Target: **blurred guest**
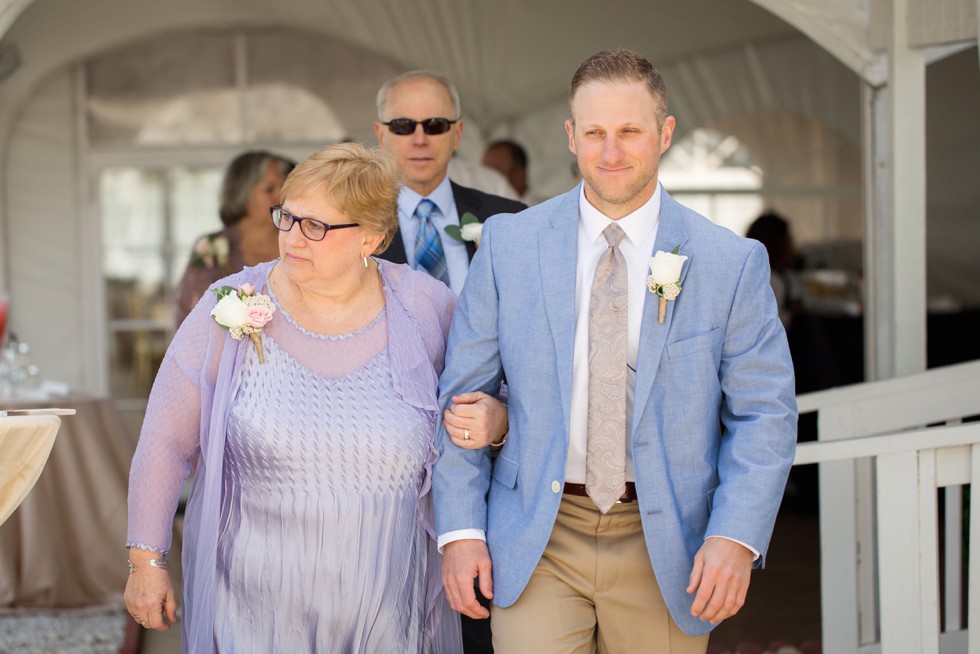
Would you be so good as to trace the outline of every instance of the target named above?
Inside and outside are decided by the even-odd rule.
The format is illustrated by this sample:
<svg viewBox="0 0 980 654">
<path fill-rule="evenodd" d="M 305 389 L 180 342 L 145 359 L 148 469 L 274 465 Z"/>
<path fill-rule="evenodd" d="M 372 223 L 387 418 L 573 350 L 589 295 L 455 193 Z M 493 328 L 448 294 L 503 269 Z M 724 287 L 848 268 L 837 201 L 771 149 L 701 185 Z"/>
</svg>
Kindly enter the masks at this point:
<svg viewBox="0 0 980 654">
<path fill-rule="evenodd" d="M 222 298 L 210 293 L 196 305 L 174 337 L 154 384 L 130 476 L 128 543 L 131 571 L 124 598 L 131 616 L 146 629 L 167 630 L 175 619 L 176 601 L 166 569 L 172 522 L 184 479 L 197 466 L 185 517 L 182 637 L 184 652 L 381 652 L 455 654 L 461 650 L 459 621 L 450 611 L 439 579 L 440 559 L 434 538 L 430 484 L 438 384 L 455 297 L 446 286 L 408 267 L 376 259 L 395 234 L 399 173 L 389 156 L 354 143 L 328 147 L 298 165 L 282 186 L 282 205 L 270 209 L 281 258 L 242 270 L 215 283 L 230 292 Z M 485 444 L 492 429 L 474 413 L 460 423 L 463 440 Z M 494 435 L 506 432 L 504 409 L 496 403 Z"/>
<path fill-rule="evenodd" d="M 200 237 L 194 245 L 186 268 L 175 292 L 175 328 L 179 326 L 201 297 L 215 281 L 249 266 L 273 259 L 278 255 L 277 231 L 269 219 L 269 208 L 277 203 L 282 183 L 295 164 L 286 158 L 263 151 L 249 151 L 239 155 L 228 165 L 221 188 L 219 214 L 225 227 L 221 230 Z"/>
<path fill-rule="evenodd" d="M 448 285 L 458 295 L 463 287 L 471 259 L 476 252 L 477 240 L 453 236 L 446 227 L 458 228 L 469 213 L 480 223 L 497 213 L 515 213 L 527 207 L 521 203 L 460 185 L 451 181 L 447 173 L 454 152 L 460 144 L 463 124 L 458 93 L 451 81 L 439 73 L 428 71 L 411 71 L 388 80 L 377 93 L 378 120 L 373 123 L 379 146 L 393 154 L 406 179 L 398 200 L 398 228 L 391 246 L 383 256 L 394 263 L 406 263 L 426 272 Z"/>
<path fill-rule="evenodd" d="M 770 281 L 777 303 L 780 319 L 785 329 L 789 329 L 794 317 L 802 311 L 802 304 L 797 291 L 797 286 L 792 279 L 791 270 L 796 258 L 794 243 L 787 220 L 777 213 L 769 211 L 759 216 L 749 227 L 745 237 L 761 242 L 767 251 L 771 270 Z"/>
<path fill-rule="evenodd" d="M 512 200 L 518 201 L 519 197 L 503 174 L 496 170 L 481 163 L 468 161 L 454 154 L 450 161 L 447 171 L 447 175 L 454 183 L 489 194 Z"/>
<path fill-rule="evenodd" d="M 482 161 L 484 165 L 500 171 L 507 179 L 522 201 L 529 206 L 535 204 L 529 191 L 528 172 L 528 157 L 524 148 L 513 140 L 499 140 L 490 144 L 485 150 Z"/>
</svg>

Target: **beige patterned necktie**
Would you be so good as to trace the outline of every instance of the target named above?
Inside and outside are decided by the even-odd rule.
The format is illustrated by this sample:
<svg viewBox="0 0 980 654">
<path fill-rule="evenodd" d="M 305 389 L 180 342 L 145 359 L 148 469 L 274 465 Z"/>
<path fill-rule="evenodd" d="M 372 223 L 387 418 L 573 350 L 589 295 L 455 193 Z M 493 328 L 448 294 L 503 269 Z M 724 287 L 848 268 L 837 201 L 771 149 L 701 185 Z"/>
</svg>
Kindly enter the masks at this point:
<svg viewBox="0 0 980 654">
<path fill-rule="evenodd" d="M 609 246 L 599 259 L 592 289 L 589 316 L 589 389 L 586 468 L 586 490 L 603 515 L 625 494 L 627 327 L 627 271 L 625 259 L 617 246 L 626 235 L 617 223 L 612 223 L 602 232 Z"/>
</svg>

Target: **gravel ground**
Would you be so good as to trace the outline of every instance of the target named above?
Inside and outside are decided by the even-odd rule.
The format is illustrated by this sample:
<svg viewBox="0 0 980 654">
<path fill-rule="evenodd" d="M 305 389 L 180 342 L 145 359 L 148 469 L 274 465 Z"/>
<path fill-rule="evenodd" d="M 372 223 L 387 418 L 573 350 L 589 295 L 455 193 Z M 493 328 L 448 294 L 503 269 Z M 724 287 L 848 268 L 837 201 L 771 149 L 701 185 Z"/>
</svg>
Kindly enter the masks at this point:
<svg viewBox="0 0 980 654">
<path fill-rule="evenodd" d="M 117 654 L 123 638 L 127 617 L 125 611 L 90 611 L 13 613 L 0 615 L 0 654 Z"/>
</svg>

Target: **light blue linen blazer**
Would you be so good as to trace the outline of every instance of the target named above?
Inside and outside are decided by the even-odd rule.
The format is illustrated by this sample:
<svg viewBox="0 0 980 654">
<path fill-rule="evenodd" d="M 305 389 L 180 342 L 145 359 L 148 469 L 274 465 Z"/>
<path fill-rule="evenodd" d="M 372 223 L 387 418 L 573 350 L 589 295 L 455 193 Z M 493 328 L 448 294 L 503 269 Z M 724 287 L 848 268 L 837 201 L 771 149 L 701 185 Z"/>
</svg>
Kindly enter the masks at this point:
<svg viewBox="0 0 980 654">
<path fill-rule="evenodd" d="M 756 565 L 762 566 L 795 449 L 797 418 L 792 362 L 771 287 L 767 254 L 761 243 L 741 238 L 683 206 L 664 192 L 655 249 L 687 255 L 680 282 L 683 291 L 668 307 L 665 323 L 658 324 L 658 298 L 651 293 L 645 302 L 635 381 L 631 441 L 639 507 L 650 561 L 673 619 L 689 635 L 706 633 L 712 626 L 689 615 L 693 597 L 685 591 L 696 553 L 706 536 L 725 536 L 750 545 L 762 554 Z M 433 485 L 437 533 L 469 528 L 485 529 L 493 566 L 494 604 L 508 607 L 521 595 L 548 542 L 562 496 L 568 442 L 575 314 L 579 188 L 517 214 L 498 215 L 488 221 L 453 318 L 440 390 L 443 409 L 454 394 L 478 389 L 495 395 L 505 374 L 508 385 L 509 438 L 493 465 L 487 451 L 462 450 L 452 444 L 440 420 Z"/>
</svg>

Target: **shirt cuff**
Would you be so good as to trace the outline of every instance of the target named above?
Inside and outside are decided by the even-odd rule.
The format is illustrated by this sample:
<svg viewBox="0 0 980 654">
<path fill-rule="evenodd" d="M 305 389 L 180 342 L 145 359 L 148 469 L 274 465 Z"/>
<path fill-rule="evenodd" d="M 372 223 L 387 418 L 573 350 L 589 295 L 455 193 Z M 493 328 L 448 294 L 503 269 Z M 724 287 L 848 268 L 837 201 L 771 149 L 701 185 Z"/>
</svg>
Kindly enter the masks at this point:
<svg viewBox="0 0 980 654">
<path fill-rule="evenodd" d="M 745 543 L 736 539 L 723 536 L 708 536 L 704 539 L 707 540 L 710 538 L 720 538 L 731 541 L 740 545 L 744 547 L 750 551 L 753 555 L 753 562 L 759 559 L 760 553 L 756 549 Z"/>
<path fill-rule="evenodd" d="M 485 530 L 480 529 L 461 529 L 444 533 L 438 536 L 437 543 L 439 553 L 441 554 L 445 545 L 458 540 L 469 539 L 476 539 L 486 542 Z"/>
</svg>

